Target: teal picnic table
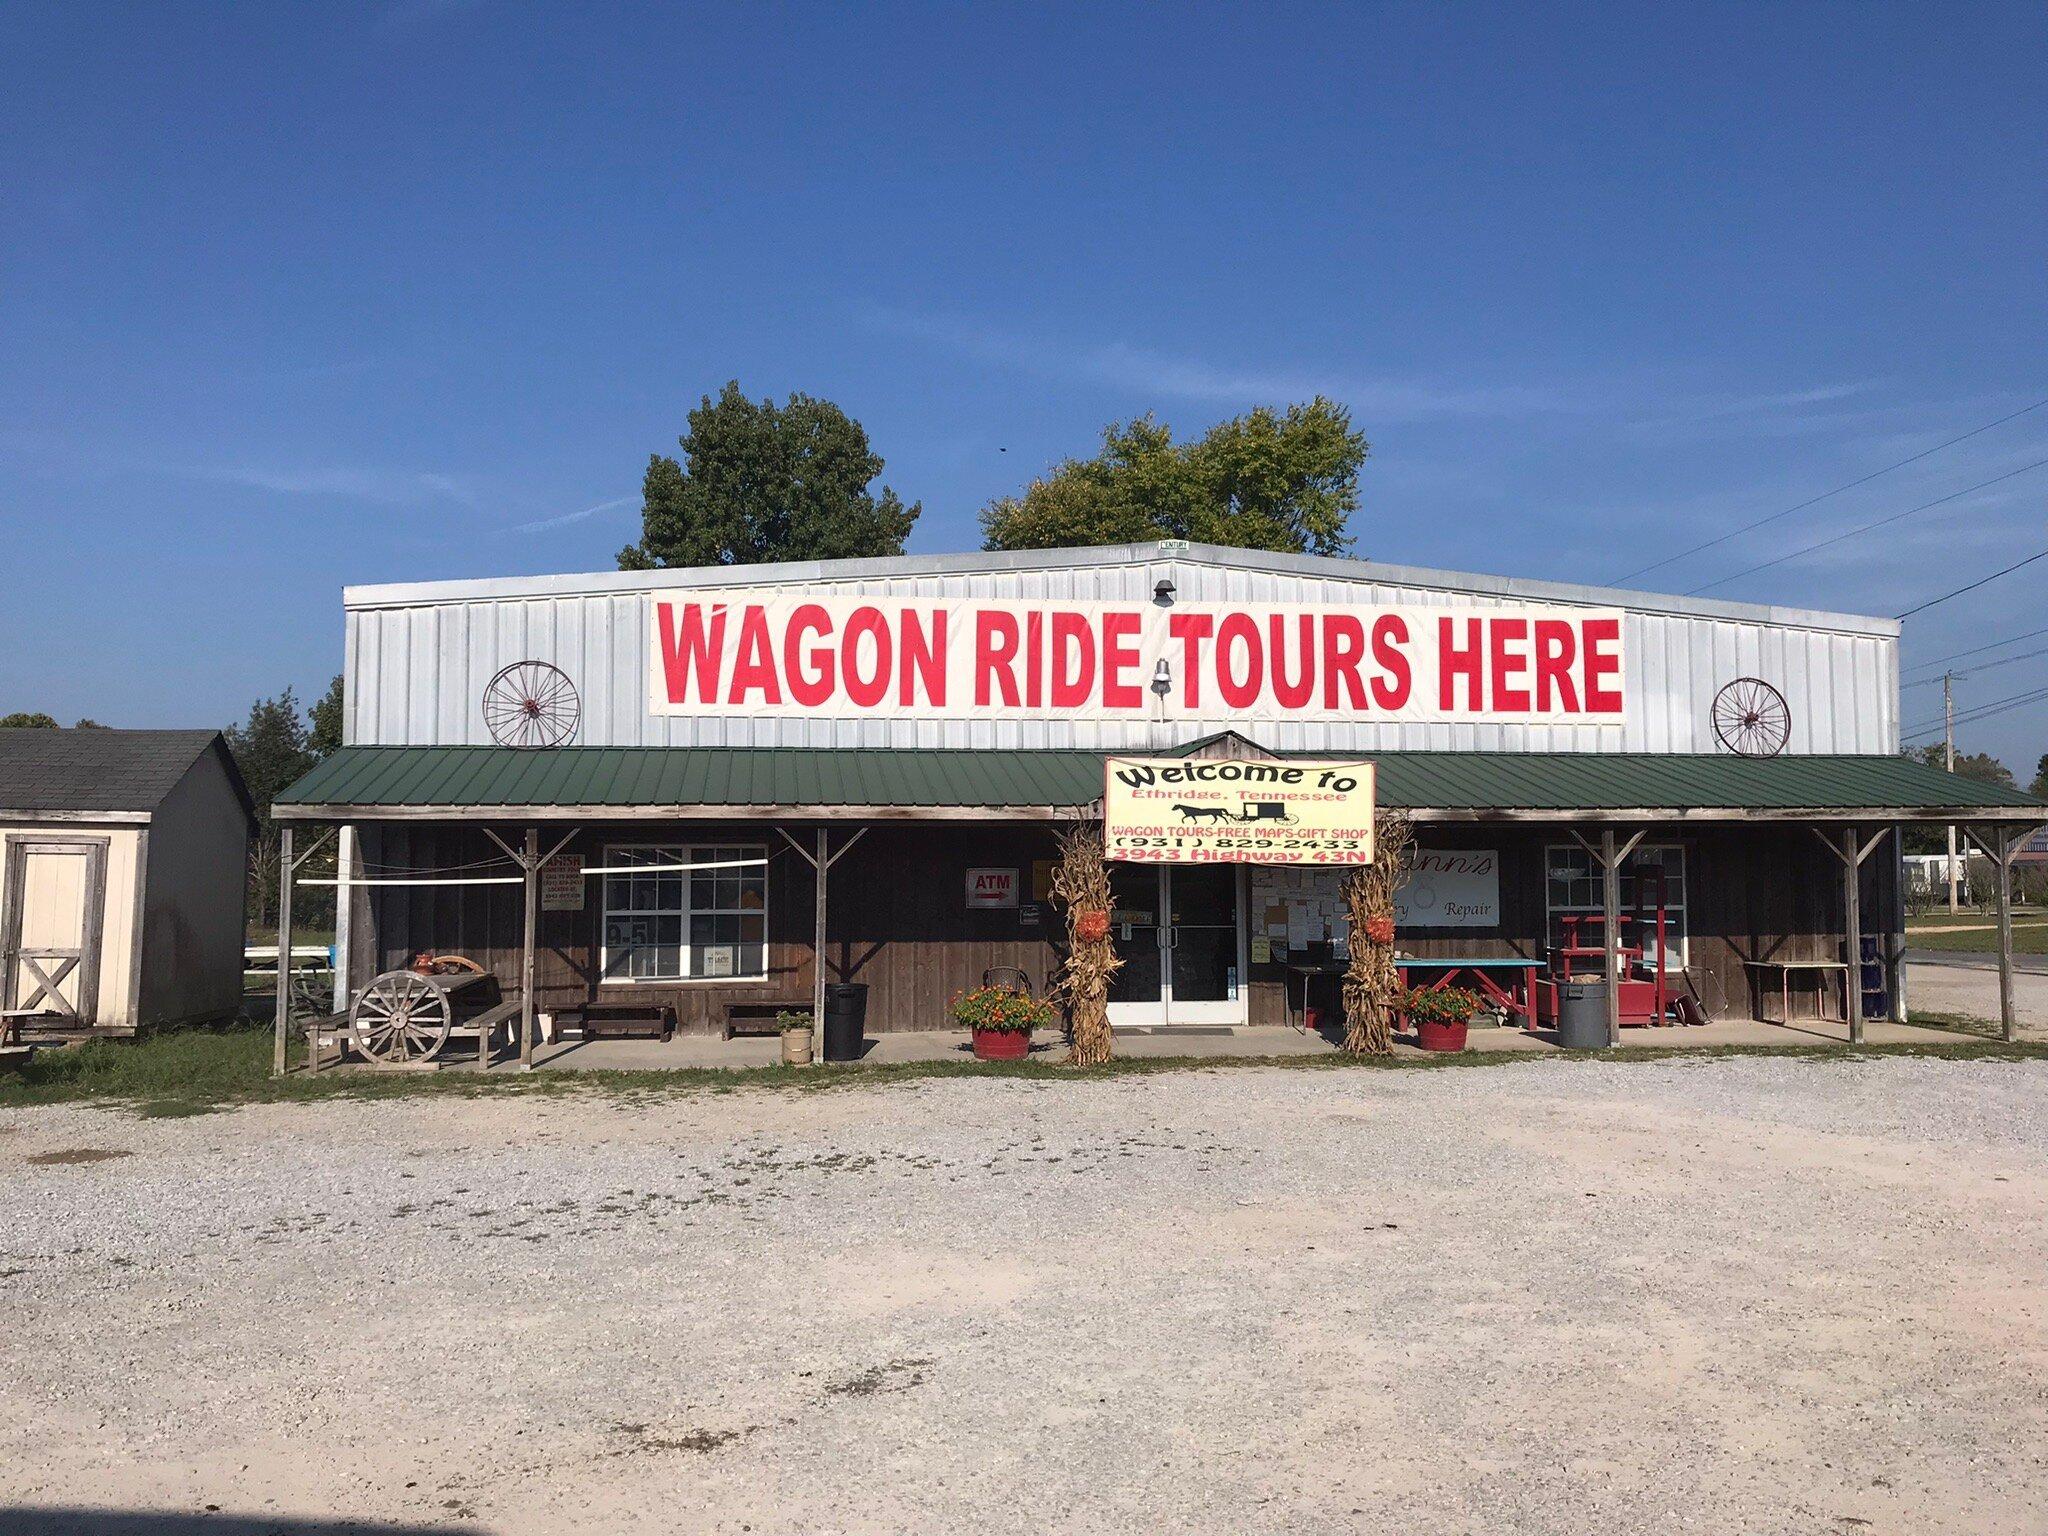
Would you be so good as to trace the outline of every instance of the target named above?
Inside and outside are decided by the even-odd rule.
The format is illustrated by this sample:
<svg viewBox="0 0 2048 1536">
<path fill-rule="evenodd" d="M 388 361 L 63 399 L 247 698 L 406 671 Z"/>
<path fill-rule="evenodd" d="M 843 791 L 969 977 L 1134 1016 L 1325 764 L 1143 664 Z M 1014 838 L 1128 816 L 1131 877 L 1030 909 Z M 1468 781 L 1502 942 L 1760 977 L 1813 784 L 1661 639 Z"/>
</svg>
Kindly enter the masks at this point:
<svg viewBox="0 0 2048 1536">
<path fill-rule="evenodd" d="M 1394 962 L 1403 987 L 1413 990 L 1437 990 L 1463 983 L 1509 1014 L 1521 1017 L 1526 1028 L 1534 1025 L 1534 981 L 1537 973 L 1547 969 L 1544 961 L 1509 957 L 1479 957 L 1437 958 L 1397 957 Z"/>
</svg>

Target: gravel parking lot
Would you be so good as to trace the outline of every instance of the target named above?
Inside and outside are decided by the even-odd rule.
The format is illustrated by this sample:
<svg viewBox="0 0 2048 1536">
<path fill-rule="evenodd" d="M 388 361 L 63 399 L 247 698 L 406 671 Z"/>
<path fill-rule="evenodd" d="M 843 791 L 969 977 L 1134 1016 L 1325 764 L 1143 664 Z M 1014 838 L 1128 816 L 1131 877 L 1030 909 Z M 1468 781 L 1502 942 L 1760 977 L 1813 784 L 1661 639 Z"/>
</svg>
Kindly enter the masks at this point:
<svg viewBox="0 0 2048 1536">
<path fill-rule="evenodd" d="M 108 1109 L 48 1108 L 0 1114 L 0 1249 L 7 1386 L 0 1396 L 0 1529 L 100 1530 L 98 1508 L 189 1516 L 124 1530 L 270 1529 L 286 1515 L 495 1532 L 747 1531 L 2038 1532 L 2048 1525 L 2048 1064 L 1889 1059 L 1850 1064 L 1747 1059 L 1646 1064 L 1551 1062 L 1420 1072 L 1239 1069 L 1081 1082 L 937 1081 L 836 1091 L 329 1102 L 149 1121 Z"/>
</svg>

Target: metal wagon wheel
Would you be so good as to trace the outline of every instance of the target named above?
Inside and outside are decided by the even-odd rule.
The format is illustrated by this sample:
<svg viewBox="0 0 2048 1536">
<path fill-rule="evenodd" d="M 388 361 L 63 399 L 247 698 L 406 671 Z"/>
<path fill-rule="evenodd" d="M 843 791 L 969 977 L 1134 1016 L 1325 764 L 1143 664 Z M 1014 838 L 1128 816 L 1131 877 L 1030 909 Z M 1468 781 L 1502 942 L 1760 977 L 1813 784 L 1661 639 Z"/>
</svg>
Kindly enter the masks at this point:
<svg viewBox="0 0 2048 1536">
<path fill-rule="evenodd" d="M 484 688 L 481 704 L 484 721 L 494 740 L 506 747 L 533 749 L 558 747 L 573 737 L 580 720 L 580 698 L 572 682 L 559 668 L 536 659 L 511 664 L 498 672 Z"/>
<path fill-rule="evenodd" d="M 1775 687 L 1757 678 L 1744 677 L 1730 682 L 1716 694 L 1709 712 L 1717 738 L 1730 752 L 1749 757 L 1776 756 L 1788 743 L 1790 724 L 1789 710 L 1782 695 Z"/>
<path fill-rule="evenodd" d="M 393 971 L 377 977 L 357 999 L 350 1009 L 350 1034 L 356 1049 L 368 1059 L 385 1064 L 432 1060 L 447 1041 L 453 1019 L 447 995 L 423 978 L 409 971 Z"/>
</svg>

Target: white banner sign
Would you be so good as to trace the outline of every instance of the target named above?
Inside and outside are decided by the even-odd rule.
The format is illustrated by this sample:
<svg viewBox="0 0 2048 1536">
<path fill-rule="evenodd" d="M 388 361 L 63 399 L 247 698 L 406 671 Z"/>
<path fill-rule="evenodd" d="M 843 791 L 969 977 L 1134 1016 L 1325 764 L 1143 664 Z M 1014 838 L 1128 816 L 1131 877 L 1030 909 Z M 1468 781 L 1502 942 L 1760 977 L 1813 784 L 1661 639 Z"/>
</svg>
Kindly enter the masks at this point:
<svg viewBox="0 0 2048 1536">
<path fill-rule="evenodd" d="M 1413 873 L 1394 895 L 1396 927 L 1448 927 L 1497 928 L 1500 923 L 1500 891 L 1499 858 L 1497 850 L 1420 850 L 1415 851 Z"/>
<path fill-rule="evenodd" d="M 1559 607 L 1049 602 L 809 596 L 771 589 L 651 595 L 650 708 L 658 715 L 788 716 L 861 713 L 893 718 L 1359 720 L 1615 725 L 1625 718 L 1621 611 Z"/>
</svg>

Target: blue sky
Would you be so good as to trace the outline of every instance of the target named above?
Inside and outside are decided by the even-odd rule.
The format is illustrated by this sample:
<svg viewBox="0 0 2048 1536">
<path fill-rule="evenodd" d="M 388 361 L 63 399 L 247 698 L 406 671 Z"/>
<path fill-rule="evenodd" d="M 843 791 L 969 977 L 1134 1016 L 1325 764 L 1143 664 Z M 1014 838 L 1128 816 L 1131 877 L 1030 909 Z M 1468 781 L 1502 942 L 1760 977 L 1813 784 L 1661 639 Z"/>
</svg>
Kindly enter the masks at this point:
<svg viewBox="0 0 2048 1536">
<path fill-rule="evenodd" d="M 1357 549 L 1390 561 L 1605 581 L 2045 398 L 2042 187 L 2048 186 L 2047 14 L 2038 5 L 1139 8 L 568 8 L 409 0 L 371 7 L 10 5 L 0 24 L 0 557 L 15 569 L 0 648 L 0 705 L 132 725 L 228 721 L 258 693 L 317 690 L 340 663 L 339 588 L 346 582 L 605 568 L 635 532 L 645 456 L 672 448 L 688 406 L 732 376 L 752 393 L 830 396 L 865 423 L 898 491 L 925 504 L 914 550 L 975 548 L 979 506 L 1065 455 L 1090 452 L 1105 421 L 1153 410 L 1181 431 L 1321 390 L 1347 403 L 1372 442 Z M 2048 545 L 2048 470 L 2033 470 L 1831 549 L 1714 587 L 1714 595 L 1891 613 Z M 2046 409 L 1640 580 L 1679 591 L 2048 457 Z M 1907 666 L 2044 626 L 2031 570 L 1909 623 Z M 2028 774 L 2048 742 L 2048 704 L 1992 717 L 1963 735 Z M 2048 684 L 2048 659 L 2027 659 L 1959 683 L 1964 708 Z M 1938 687 L 1906 693 L 1908 726 L 1938 713 Z"/>
</svg>

